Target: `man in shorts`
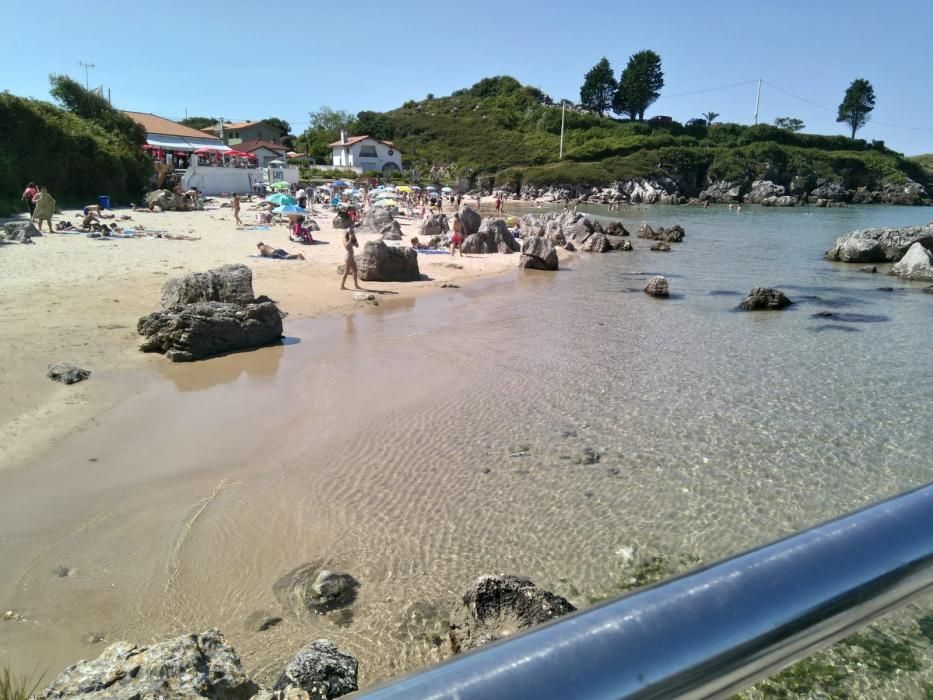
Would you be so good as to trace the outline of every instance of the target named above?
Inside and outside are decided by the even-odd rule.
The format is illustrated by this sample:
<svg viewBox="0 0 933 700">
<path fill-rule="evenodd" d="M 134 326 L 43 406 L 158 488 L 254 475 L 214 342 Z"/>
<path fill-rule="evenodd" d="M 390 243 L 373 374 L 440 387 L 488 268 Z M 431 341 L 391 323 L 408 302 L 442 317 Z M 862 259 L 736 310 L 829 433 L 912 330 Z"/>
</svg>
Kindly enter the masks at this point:
<svg viewBox="0 0 933 700">
<path fill-rule="evenodd" d="M 459 251 L 461 257 L 463 256 L 462 249 L 462 244 L 465 237 L 465 233 L 464 226 L 459 213 L 454 213 L 453 228 L 450 246 L 450 253 L 453 257 L 455 251 Z"/>
</svg>

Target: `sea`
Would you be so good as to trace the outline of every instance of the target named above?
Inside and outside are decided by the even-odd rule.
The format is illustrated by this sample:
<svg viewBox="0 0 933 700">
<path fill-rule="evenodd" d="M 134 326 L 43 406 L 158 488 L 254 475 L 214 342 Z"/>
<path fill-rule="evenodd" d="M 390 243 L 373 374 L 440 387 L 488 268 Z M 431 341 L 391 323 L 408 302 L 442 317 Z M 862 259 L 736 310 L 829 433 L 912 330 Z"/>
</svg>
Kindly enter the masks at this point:
<svg viewBox="0 0 933 700">
<path fill-rule="evenodd" d="M 588 215 L 619 218 L 632 233 L 633 251 L 570 256 L 557 272 L 520 271 L 410 299 L 379 294 L 379 305 L 338 317 L 288 321 L 284 345 L 188 365 L 163 364 L 145 388 L 37 464 L 0 478 L 0 608 L 22 614 L 23 624 L 0 624 L 0 652 L 18 668 L 62 668 L 118 639 L 146 642 L 218 626 L 252 673 L 270 681 L 300 647 L 325 637 L 359 658 L 361 685 L 368 685 L 447 657 L 448 616 L 476 576 L 488 573 L 518 573 L 584 607 L 626 590 L 640 560 L 671 573 L 710 563 L 933 480 L 933 297 L 918 283 L 823 259 L 836 237 L 858 228 L 925 224 L 933 220 L 933 209 L 883 206 L 815 209 L 649 207 L 612 212 L 592 205 Z M 288 591 L 301 568 L 349 571 L 359 583 L 352 606 L 325 614 L 309 613 Z M 778 287 L 795 303 L 783 311 L 745 312 L 736 309 L 751 287 Z M 687 237 L 669 253 L 653 252 L 635 234 L 641 224 L 684 226 Z M 642 291 L 654 274 L 668 278 L 672 296 L 657 300 Z M 270 616 L 283 619 L 263 632 L 256 622 Z"/>
</svg>

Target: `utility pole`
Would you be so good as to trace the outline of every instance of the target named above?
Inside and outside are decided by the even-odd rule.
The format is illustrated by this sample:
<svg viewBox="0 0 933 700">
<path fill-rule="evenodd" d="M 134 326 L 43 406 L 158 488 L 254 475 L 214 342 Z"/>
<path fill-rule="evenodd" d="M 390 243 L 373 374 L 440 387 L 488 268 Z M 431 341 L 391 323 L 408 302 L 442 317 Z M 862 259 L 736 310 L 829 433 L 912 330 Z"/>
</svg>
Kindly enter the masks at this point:
<svg viewBox="0 0 933 700">
<path fill-rule="evenodd" d="M 761 88 L 762 81 L 760 78 L 757 83 L 756 103 L 755 112 L 755 123 L 757 126 L 758 122 L 759 111 Z"/>
<path fill-rule="evenodd" d="M 561 103 L 562 110 L 561 117 L 560 147 L 559 152 L 559 160 L 561 160 L 563 155 L 564 130 L 565 122 L 565 100 L 562 98 Z"/>
<path fill-rule="evenodd" d="M 89 69 L 96 68 L 95 64 L 91 63 L 87 63 L 79 60 L 79 66 L 83 67 L 85 71 L 86 77 L 86 89 L 89 90 Z"/>
</svg>

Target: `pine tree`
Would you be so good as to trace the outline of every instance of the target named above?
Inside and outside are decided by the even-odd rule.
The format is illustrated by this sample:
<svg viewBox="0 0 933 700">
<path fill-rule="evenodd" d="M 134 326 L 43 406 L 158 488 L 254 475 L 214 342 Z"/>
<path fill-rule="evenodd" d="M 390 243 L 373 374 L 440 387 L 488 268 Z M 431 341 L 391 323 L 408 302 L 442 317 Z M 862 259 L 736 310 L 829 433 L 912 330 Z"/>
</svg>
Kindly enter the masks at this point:
<svg viewBox="0 0 933 700">
<path fill-rule="evenodd" d="M 838 109 L 837 122 L 846 122 L 851 128 L 851 136 L 854 140 L 857 129 L 862 127 L 869 121 L 870 113 L 874 109 L 875 101 L 875 95 L 872 85 L 865 79 L 860 78 L 854 80 L 846 91 L 843 100 Z"/>
<path fill-rule="evenodd" d="M 580 101 L 584 108 L 602 115 L 611 108 L 613 99 L 618 87 L 609 62 L 604 56 L 591 70 L 587 72 L 580 90 Z"/>
<path fill-rule="evenodd" d="M 643 50 L 631 56 L 621 76 L 613 103 L 613 110 L 620 114 L 627 114 L 633 119 L 643 121 L 645 111 L 660 95 L 660 91 L 664 84 L 660 55 L 650 50 Z"/>
</svg>

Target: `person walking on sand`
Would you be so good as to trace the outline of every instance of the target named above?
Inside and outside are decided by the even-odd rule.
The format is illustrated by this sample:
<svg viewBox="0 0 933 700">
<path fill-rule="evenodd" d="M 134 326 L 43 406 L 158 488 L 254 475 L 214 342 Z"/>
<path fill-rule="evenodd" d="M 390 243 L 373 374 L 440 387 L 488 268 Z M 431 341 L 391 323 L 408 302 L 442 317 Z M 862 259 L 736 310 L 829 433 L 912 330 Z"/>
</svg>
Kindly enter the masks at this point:
<svg viewBox="0 0 933 700">
<path fill-rule="evenodd" d="M 37 222 L 37 228 L 41 233 L 42 227 L 42 221 L 48 222 L 49 233 L 53 233 L 52 224 L 52 217 L 55 210 L 56 202 L 48 192 L 46 187 L 42 186 L 39 192 L 33 200 L 34 205 L 34 209 L 32 218 Z"/>
<path fill-rule="evenodd" d="M 502 202 L 501 195 L 497 195 L 495 202 L 495 210 L 497 216 L 501 214 L 502 208 Z"/>
<path fill-rule="evenodd" d="M 232 199 L 232 209 L 235 221 L 238 227 L 243 225 L 240 218 L 240 201 L 237 193 L 234 193 Z"/>
<path fill-rule="evenodd" d="M 39 191 L 34 182 L 29 182 L 22 195 L 22 199 L 26 200 L 30 216 L 30 220 L 33 216 L 35 207 L 33 201 L 34 198 L 38 195 Z"/>
<path fill-rule="evenodd" d="M 464 234 L 464 226 L 459 213 L 454 214 L 452 237 L 451 235 L 450 252 L 451 256 L 455 255 L 455 251 L 459 251 L 461 257 L 463 256 L 462 249 L 462 244 L 465 237 Z"/>
<path fill-rule="evenodd" d="M 352 272 L 355 290 L 361 289 L 358 283 L 358 271 L 353 249 L 359 246 L 356 237 L 354 227 L 351 226 L 345 231 L 343 245 L 346 252 L 344 271 L 340 287 L 341 290 L 346 290 L 345 283 L 348 275 Z"/>
</svg>

